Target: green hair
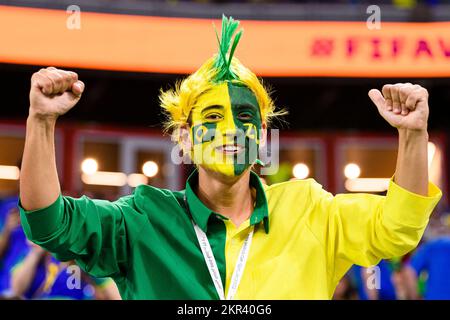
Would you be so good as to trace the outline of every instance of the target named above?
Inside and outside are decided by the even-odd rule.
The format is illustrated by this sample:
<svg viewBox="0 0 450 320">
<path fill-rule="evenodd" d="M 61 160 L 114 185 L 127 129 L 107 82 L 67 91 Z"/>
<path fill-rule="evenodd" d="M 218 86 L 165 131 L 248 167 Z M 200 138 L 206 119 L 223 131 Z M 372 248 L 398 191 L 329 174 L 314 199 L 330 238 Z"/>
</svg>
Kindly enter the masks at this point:
<svg viewBox="0 0 450 320">
<path fill-rule="evenodd" d="M 217 71 L 217 73 L 212 81 L 219 83 L 225 81 L 239 80 L 238 76 L 232 71 L 231 66 L 232 59 L 237 46 L 241 38 L 243 33 L 242 29 L 234 35 L 238 27 L 240 22 L 235 20 L 231 17 L 228 18 L 223 14 L 222 19 L 221 40 L 219 37 L 217 30 L 214 25 L 214 27 L 219 47 L 219 52 L 215 60 L 214 66 Z"/>
</svg>

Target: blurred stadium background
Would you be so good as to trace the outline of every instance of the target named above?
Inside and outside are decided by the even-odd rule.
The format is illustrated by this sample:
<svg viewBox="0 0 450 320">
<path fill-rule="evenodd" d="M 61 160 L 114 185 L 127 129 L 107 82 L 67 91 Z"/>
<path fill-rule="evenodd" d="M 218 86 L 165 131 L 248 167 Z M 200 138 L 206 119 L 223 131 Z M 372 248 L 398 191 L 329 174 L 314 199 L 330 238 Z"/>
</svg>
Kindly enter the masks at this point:
<svg viewBox="0 0 450 320">
<path fill-rule="evenodd" d="M 194 70 L 217 50 L 212 22 L 219 26 L 222 13 L 240 20 L 245 32 L 236 56 L 272 86 L 276 105 L 289 109 L 284 122 L 274 123 L 280 130 L 280 167 L 275 175 L 265 177 L 268 184 L 293 179 L 315 178 L 330 192 L 373 192 L 382 195 L 395 169 L 397 134 L 379 115 L 367 96 L 368 91 L 387 83 L 410 82 L 421 84 L 430 91 L 429 150 L 430 177 L 443 191 L 444 195 L 436 210 L 419 249 L 407 256 L 380 263 L 381 289 L 370 290 L 366 284 L 372 272 L 355 268 L 350 271 L 336 291 L 335 299 L 414 299 L 425 298 L 450 299 L 450 243 L 446 237 L 450 234 L 450 213 L 448 208 L 450 115 L 450 0 L 341 1 L 211 0 L 186 1 L 112 0 L 45 1 L 29 0 L 0 1 L 0 235 L 0 290 L 4 297 L 19 296 L 27 298 L 117 298 L 96 281 L 87 280 L 90 289 L 78 296 L 56 291 L 57 280 L 44 268 L 34 286 L 44 286 L 27 295 L 11 292 L 11 279 L 32 249 L 14 248 L 15 238 L 24 240 L 12 218 L 18 190 L 19 165 L 24 144 L 30 76 L 33 72 L 50 65 L 76 71 L 86 85 L 86 91 L 78 105 L 58 122 L 56 143 L 58 168 L 64 194 L 75 196 L 83 195 L 110 200 L 131 192 L 136 185 L 146 183 L 162 188 L 181 189 L 192 167 L 171 163 L 171 138 L 162 134 L 162 117 L 158 103 L 158 92 Z M 373 13 L 366 11 L 370 5 L 379 5 L 382 21 L 379 30 L 373 20 L 366 22 Z"/>
</svg>

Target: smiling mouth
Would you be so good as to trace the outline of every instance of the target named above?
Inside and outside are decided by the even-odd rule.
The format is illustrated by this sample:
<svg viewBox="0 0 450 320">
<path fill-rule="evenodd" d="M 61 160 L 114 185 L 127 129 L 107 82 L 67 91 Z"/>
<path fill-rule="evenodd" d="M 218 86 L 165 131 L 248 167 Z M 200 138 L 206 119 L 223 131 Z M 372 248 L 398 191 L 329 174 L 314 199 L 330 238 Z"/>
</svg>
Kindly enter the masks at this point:
<svg viewBox="0 0 450 320">
<path fill-rule="evenodd" d="M 244 147 L 240 145 L 236 145 L 226 144 L 228 145 L 224 145 L 216 147 L 216 150 L 221 153 L 226 154 L 232 155 L 237 154 L 244 150 Z"/>
</svg>

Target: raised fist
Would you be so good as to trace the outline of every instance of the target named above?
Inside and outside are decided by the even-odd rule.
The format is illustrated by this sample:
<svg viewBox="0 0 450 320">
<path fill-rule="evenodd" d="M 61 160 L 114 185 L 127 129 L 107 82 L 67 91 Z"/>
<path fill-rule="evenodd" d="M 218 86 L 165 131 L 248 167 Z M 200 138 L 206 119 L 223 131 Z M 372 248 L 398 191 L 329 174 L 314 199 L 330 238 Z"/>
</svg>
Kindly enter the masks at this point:
<svg viewBox="0 0 450 320">
<path fill-rule="evenodd" d="M 428 94 L 427 90 L 419 85 L 414 85 L 410 83 L 397 83 L 399 84 L 390 85 L 390 84 L 383 86 L 382 93 L 376 89 L 369 90 L 369 96 L 377 107 L 379 112 L 387 122 L 398 129 L 421 130 L 427 130 L 427 124 L 429 112 L 428 99 Z"/>
<path fill-rule="evenodd" d="M 45 119 L 55 119 L 59 116 L 64 114 L 70 110 L 79 100 L 84 89 L 84 83 L 78 80 L 78 75 L 74 72 L 61 70 L 53 67 L 47 67 L 49 68 L 42 69 L 38 72 L 34 73 L 31 79 L 30 100 L 30 115 Z"/>
</svg>

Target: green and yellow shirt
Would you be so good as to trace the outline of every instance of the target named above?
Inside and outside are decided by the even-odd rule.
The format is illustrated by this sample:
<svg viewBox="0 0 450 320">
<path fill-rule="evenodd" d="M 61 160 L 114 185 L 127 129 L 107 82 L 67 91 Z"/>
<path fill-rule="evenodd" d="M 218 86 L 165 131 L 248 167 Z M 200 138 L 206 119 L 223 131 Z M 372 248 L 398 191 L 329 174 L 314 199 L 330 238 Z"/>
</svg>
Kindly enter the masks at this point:
<svg viewBox="0 0 450 320">
<path fill-rule="evenodd" d="M 246 266 L 235 299 L 330 299 L 339 280 L 353 264 L 368 266 L 377 264 L 380 259 L 403 255 L 414 248 L 421 238 L 431 213 L 442 195 L 436 186 L 429 182 L 429 195 L 425 197 L 405 190 L 391 180 L 386 196 L 363 194 L 339 194 L 335 196 L 327 192 L 313 179 L 291 181 L 269 186 L 263 185 L 255 173 L 251 174 L 250 183 L 256 192 L 255 208 L 250 218 L 238 227 L 224 217 L 208 209 L 193 192 L 199 179 L 196 171 L 189 177 L 184 191 L 172 191 L 144 185 L 137 187 L 132 195 L 123 197 L 114 202 L 61 196 L 48 208 L 27 212 L 20 206 L 23 229 L 30 240 L 52 252 L 61 260 L 75 259 L 84 270 L 95 277 L 112 277 L 117 284 L 123 299 L 219 299 L 200 248 L 191 219 L 207 234 L 227 294 L 230 280 L 243 242 L 254 225 L 254 234 Z"/>
</svg>

